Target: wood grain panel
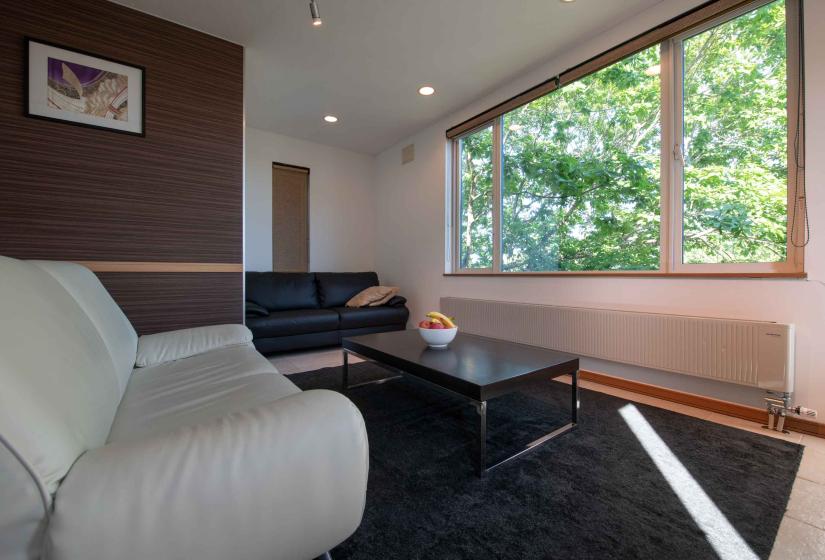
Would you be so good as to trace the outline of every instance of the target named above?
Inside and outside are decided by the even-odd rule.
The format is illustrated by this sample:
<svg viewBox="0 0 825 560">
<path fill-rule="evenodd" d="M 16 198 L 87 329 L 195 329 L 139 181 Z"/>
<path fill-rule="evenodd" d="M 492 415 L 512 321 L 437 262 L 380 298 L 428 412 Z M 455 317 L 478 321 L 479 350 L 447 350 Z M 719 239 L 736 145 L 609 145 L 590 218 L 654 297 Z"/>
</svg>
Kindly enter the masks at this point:
<svg viewBox="0 0 825 560">
<path fill-rule="evenodd" d="M 242 170 L 243 52 L 242 47 L 103 0 L 30 0 L 26 2 L 3 2 L 0 24 L 0 128 L 3 134 L 0 176 L 0 254 L 26 258 L 55 258 L 77 260 L 206 262 L 242 263 Z M 146 67 L 146 138 L 137 137 L 24 117 L 24 39 L 25 35 Z"/>
<path fill-rule="evenodd" d="M 242 299 L 243 275 L 239 273 L 115 273 L 97 273 L 97 275 L 132 322 L 139 334 L 150 334 L 156 332 L 214 324 L 243 322 Z"/>
<path fill-rule="evenodd" d="M 129 266 L 106 270 L 132 270 L 135 264 L 162 264 L 164 270 L 183 270 L 192 262 L 192 273 L 157 273 L 158 267 L 145 267 L 146 273 L 108 272 L 99 275 L 141 333 L 230 321 L 242 321 L 242 243 L 243 49 L 238 45 L 102 0 L 27 0 L 23 2 L 0 1 L 0 216 L 0 254 L 12 257 L 123 263 Z M 145 67 L 145 138 L 24 117 L 25 36 Z M 231 273 L 210 273 L 201 264 L 235 267 Z"/>
</svg>

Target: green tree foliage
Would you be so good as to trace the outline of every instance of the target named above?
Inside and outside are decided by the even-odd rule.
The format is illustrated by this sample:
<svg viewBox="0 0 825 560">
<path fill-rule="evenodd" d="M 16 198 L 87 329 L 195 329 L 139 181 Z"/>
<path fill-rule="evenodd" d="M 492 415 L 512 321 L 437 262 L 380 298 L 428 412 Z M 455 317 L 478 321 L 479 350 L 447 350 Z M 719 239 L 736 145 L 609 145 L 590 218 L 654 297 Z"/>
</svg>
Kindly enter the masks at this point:
<svg viewBox="0 0 825 560">
<path fill-rule="evenodd" d="M 657 268 L 659 259 L 660 91 L 658 75 L 650 70 L 659 64 L 658 47 L 633 56 L 537 100 L 505 116 L 503 124 L 504 129 L 502 229 L 503 269 L 516 271 L 642 269 Z"/>
<path fill-rule="evenodd" d="M 786 259 L 787 184 L 786 36 L 784 2 L 778 1 L 684 41 L 684 98 L 685 190 L 683 236 L 685 263 L 743 262 L 778 262 Z"/>
<path fill-rule="evenodd" d="M 461 139 L 460 149 L 461 203 L 460 244 L 461 249 L 460 260 L 461 268 L 467 269 L 476 268 L 490 268 L 492 264 L 492 249 L 493 245 L 492 226 L 493 183 L 492 152 L 493 135 L 491 126 Z"/>
<path fill-rule="evenodd" d="M 658 46 L 628 58 L 509 113 L 502 119 L 502 269 L 506 271 L 602 270 L 646 270 L 659 268 L 661 109 Z M 786 101 L 784 4 L 781 0 L 684 41 L 685 153 L 684 249 L 686 262 L 771 262 L 785 259 L 786 211 Z M 462 183 L 460 257 L 464 269 L 492 266 L 492 127 L 463 138 L 460 150 Z"/>
</svg>

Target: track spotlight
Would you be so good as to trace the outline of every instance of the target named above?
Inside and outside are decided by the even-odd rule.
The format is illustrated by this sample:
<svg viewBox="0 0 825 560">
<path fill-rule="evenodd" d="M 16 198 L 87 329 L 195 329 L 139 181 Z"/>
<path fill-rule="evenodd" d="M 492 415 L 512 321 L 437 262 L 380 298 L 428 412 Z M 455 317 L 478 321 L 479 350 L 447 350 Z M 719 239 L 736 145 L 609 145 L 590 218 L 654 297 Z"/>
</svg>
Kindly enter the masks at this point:
<svg viewBox="0 0 825 560">
<path fill-rule="evenodd" d="M 316 0 L 310 0 L 310 11 L 312 19 L 312 24 L 315 26 L 319 26 L 323 24 L 320 14 Z"/>
</svg>

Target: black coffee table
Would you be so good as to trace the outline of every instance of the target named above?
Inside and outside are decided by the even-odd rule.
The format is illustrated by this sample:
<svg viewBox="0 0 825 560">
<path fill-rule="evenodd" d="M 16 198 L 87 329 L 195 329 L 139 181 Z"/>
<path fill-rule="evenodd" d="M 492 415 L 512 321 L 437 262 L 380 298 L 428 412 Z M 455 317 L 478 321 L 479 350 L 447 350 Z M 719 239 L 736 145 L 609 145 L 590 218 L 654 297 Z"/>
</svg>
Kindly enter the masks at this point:
<svg viewBox="0 0 825 560">
<path fill-rule="evenodd" d="M 348 390 L 364 385 L 385 382 L 402 376 L 400 375 L 349 386 L 348 377 L 348 355 L 352 354 L 384 364 L 403 373 L 468 399 L 475 407 L 480 419 L 479 429 L 477 473 L 482 476 L 487 472 L 538 447 L 546 442 L 575 428 L 579 405 L 578 378 L 579 358 L 562 352 L 459 332 L 447 349 L 429 349 L 416 330 L 406 330 L 344 338 L 342 342 L 343 350 L 343 389 Z M 486 423 L 487 401 L 516 390 L 526 383 L 540 379 L 550 379 L 567 374 L 572 375 L 571 394 L 571 421 L 551 432 L 527 444 L 524 449 L 488 467 L 486 459 Z"/>
</svg>

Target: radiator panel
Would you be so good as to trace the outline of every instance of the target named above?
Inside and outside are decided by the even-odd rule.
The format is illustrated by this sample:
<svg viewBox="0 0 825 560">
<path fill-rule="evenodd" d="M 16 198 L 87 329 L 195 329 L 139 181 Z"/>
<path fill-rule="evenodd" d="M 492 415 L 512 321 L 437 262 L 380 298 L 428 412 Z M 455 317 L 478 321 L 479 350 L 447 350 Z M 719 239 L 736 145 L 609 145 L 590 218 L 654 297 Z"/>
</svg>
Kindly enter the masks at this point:
<svg viewBox="0 0 825 560">
<path fill-rule="evenodd" d="M 447 297 L 441 299 L 441 311 L 455 317 L 460 329 L 466 332 L 564 351 L 578 355 L 718 380 L 742 385 L 789 392 L 793 390 L 793 325 L 769 322 L 722 319 L 598 309 L 555 306 Z"/>
</svg>

